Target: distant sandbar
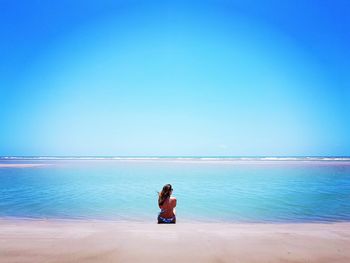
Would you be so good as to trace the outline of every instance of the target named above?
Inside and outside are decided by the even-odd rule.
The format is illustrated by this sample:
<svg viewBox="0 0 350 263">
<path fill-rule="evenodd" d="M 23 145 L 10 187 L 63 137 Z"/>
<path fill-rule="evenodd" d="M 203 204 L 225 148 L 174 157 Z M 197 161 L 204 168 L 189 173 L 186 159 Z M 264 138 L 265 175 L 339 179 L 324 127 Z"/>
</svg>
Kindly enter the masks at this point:
<svg viewBox="0 0 350 263">
<path fill-rule="evenodd" d="M 27 164 L 10 163 L 6 164 L 4 163 L 0 163 L 0 168 L 30 168 L 32 167 L 47 166 L 51 164 L 37 164 L 29 163 L 31 164 L 25 163 Z"/>
</svg>

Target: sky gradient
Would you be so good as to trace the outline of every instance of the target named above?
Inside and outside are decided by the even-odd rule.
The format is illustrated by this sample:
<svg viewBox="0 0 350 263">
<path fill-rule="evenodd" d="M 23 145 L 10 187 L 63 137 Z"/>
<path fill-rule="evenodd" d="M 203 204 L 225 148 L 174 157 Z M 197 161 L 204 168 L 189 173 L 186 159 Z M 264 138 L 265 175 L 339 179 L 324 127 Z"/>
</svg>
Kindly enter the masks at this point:
<svg viewBox="0 0 350 263">
<path fill-rule="evenodd" d="M 248 1 L 43 1 L 0 1 L 0 155 L 7 156 L 40 155 L 103 155 L 126 156 L 163 155 L 250 156 L 265 155 L 292 156 L 350 155 L 350 1 Z"/>
</svg>

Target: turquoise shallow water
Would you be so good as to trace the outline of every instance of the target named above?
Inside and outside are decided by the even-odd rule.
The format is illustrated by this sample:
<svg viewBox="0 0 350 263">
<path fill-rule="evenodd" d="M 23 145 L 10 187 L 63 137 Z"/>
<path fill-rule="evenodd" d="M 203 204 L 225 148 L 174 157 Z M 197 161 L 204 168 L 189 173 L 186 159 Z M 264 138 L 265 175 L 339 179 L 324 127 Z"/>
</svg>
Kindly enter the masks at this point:
<svg viewBox="0 0 350 263">
<path fill-rule="evenodd" d="M 157 193 L 165 183 L 172 183 L 178 202 L 177 212 L 178 222 L 192 220 L 223 222 L 291 222 L 350 221 L 350 161 L 261 161 L 251 160 L 229 161 L 213 161 L 192 159 L 192 160 L 70 160 L 26 160 L 16 161 L 1 160 L 0 163 L 39 163 L 50 164 L 47 166 L 24 168 L 4 167 L 0 168 L 0 217 L 91 219 L 146 221 L 155 221 L 158 212 L 157 201 Z"/>
</svg>

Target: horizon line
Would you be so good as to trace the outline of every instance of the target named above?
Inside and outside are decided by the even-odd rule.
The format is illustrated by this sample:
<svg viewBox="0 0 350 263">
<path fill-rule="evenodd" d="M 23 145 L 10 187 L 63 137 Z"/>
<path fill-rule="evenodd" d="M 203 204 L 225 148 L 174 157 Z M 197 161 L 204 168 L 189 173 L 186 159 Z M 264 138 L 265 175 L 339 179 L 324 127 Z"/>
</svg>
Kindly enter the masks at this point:
<svg viewBox="0 0 350 263">
<path fill-rule="evenodd" d="M 0 159 L 33 158 L 106 158 L 104 159 L 113 158 L 350 158 L 350 156 L 344 155 L 240 155 L 183 155 L 0 155 Z"/>
</svg>

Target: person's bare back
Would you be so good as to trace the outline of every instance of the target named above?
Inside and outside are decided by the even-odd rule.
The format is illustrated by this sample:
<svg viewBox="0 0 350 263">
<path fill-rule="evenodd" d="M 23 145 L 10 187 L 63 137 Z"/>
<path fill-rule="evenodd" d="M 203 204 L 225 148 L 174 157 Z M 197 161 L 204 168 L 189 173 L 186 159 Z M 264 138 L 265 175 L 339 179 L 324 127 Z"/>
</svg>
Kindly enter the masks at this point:
<svg viewBox="0 0 350 263">
<path fill-rule="evenodd" d="M 163 206 L 160 206 L 160 209 L 164 211 L 164 213 L 162 213 L 162 217 L 169 218 L 171 218 L 175 216 L 175 209 L 177 201 L 175 197 L 170 197 L 164 202 Z"/>
</svg>

